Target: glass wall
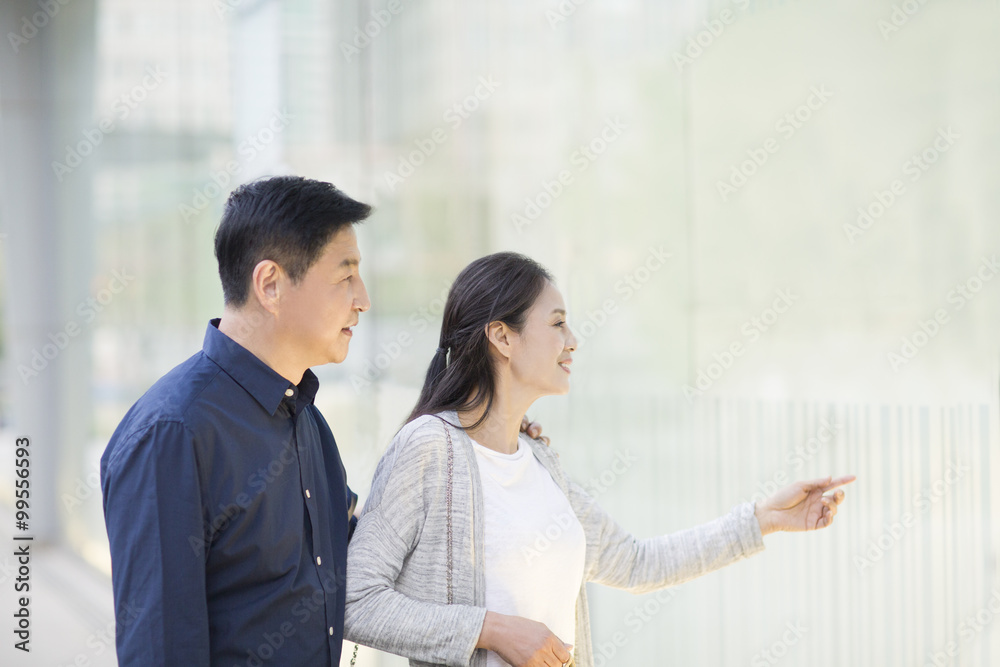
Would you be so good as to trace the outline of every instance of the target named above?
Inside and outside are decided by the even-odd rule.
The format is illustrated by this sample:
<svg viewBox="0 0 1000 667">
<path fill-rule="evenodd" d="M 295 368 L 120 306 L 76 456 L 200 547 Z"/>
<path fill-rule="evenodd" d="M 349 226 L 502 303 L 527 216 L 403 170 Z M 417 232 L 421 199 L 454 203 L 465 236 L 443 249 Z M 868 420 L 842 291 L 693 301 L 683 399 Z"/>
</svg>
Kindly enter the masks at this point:
<svg viewBox="0 0 1000 667">
<path fill-rule="evenodd" d="M 239 182 L 285 172 L 328 180 L 377 209 L 358 232 L 373 309 L 362 317 L 347 362 L 321 369 L 318 403 L 335 431 L 354 488 L 364 495 L 379 457 L 413 404 L 434 349 L 447 285 L 470 260 L 502 248 L 528 253 L 554 271 L 579 339 L 570 396 L 543 399 L 534 410 L 568 469 L 641 538 L 693 526 L 793 479 L 857 473 L 835 527 L 818 534 L 769 536 L 765 555 L 663 594 L 639 597 L 595 587 L 590 596 L 598 664 L 923 664 L 955 645 L 949 665 L 992 665 L 1000 655 L 1000 624 L 988 604 L 1000 591 L 1000 519 L 997 396 L 1000 284 L 997 159 L 1000 154 L 1000 6 L 987 0 L 846 2 L 739 0 L 565 0 L 485 2 L 379 0 L 78 1 L 5 58 L 4 123 L 3 291 L 2 479 L 11 479 L 12 439 L 45 420 L 27 401 L 57 400 L 51 428 L 49 538 L 105 573 L 110 567 L 95 466 L 124 411 L 161 375 L 199 349 L 207 321 L 222 310 L 211 240 L 226 196 Z M 33 134 L 23 135 L 10 81 L 53 98 Z M 6 11 L 3 34 L 18 33 L 33 2 Z M 398 664 L 363 648 L 357 664 Z M 35 46 L 46 48 L 33 80 L 26 62 Z M 57 345 L 69 322 L 80 330 Z"/>
</svg>

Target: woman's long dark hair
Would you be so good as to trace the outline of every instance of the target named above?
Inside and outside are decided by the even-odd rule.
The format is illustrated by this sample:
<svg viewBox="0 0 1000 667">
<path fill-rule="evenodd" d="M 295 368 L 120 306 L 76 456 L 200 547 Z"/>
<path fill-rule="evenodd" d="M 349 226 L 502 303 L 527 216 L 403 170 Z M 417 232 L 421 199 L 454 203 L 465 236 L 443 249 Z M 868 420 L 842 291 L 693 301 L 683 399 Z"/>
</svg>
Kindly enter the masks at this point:
<svg viewBox="0 0 1000 667">
<path fill-rule="evenodd" d="M 493 405 L 496 390 L 494 370 L 486 330 L 488 323 L 501 321 L 518 333 L 524 326 L 527 313 L 552 277 L 544 267 L 526 256 L 511 252 L 500 252 L 478 259 L 467 266 L 458 276 L 449 291 L 437 350 L 428 370 L 419 399 L 407 421 L 446 410 L 474 410 L 485 404 L 483 415 L 470 428 L 478 427 L 485 420 Z"/>
</svg>

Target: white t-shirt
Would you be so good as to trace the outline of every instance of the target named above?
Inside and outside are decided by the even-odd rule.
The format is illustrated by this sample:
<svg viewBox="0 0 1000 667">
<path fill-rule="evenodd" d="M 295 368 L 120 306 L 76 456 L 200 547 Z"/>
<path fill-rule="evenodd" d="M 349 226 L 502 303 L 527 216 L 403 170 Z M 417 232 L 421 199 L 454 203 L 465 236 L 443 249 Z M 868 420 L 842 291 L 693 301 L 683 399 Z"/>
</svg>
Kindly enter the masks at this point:
<svg viewBox="0 0 1000 667">
<path fill-rule="evenodd" d="M 575 644 L 575 607 L 583 576 L 586 542 L 584 531 L 567 498 L 526 444 L 520 441 L 518 451 L 510 455 L 497 452 L 472 441 L 482 483 L 485 512 L 485 554 L 486 608 L 491 611 L 528 618 L 543 623 L 565 643 Z M 487 653 L 487 667 L 510 667 L 495 652 Z"/>
</svg>

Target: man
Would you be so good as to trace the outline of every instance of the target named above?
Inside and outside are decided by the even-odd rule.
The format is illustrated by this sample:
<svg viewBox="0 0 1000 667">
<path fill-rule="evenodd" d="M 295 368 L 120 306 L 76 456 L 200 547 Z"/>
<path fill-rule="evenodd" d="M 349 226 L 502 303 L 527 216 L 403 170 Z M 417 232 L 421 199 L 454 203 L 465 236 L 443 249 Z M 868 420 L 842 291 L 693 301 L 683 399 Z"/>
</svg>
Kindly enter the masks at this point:
<svg viewBox="0 0 1000 667">
<path fill-rule="evenodd" d="M 108 445 L 101 464 L 105 516 L 111 548 L 115 607 L 120 621 L 117 646 L 120 665 L 339 665 L 342 641 L 346 555 L 353 498 L 332 432 L 312 402 L 319 384 L 310 366 L 344 361 L 358 316 L 371 306 L 359 269 L 361 259 L 353 226 L 368 217 L 371 207 L 353 200 L 330 184 L 294 177 L 279 177 L 243 185 L 229 197 L 214 243 L 225 300 L 223 317 L 209 324 L 202 350 L 160 379 L 127 413 Z"/>
<path fill-rule="evenodd" d="M 131 408 L 115 432 L 102 459 L 102 489 L 112 562 L 120 666 L 339 665 L 343 630 L 346 554 L 356 496 L 351 492 L 332 431 L 312 403 L 319 384 L 310 366 L 344 361 L 358 316 L 371 306 L 359 269 L 361 259 L 353 227 L 368 217 L 371 208 L 350 198 L 330 184 L 296 177 L 277 177 L 240 186 L 229 198 L 214 243 L 225 300 L 223 317 L 209 323 L 202 350 L 164 376 Z M 526 423 L 521 427 L 537 438 L 541 427 Z"/>
</svg>

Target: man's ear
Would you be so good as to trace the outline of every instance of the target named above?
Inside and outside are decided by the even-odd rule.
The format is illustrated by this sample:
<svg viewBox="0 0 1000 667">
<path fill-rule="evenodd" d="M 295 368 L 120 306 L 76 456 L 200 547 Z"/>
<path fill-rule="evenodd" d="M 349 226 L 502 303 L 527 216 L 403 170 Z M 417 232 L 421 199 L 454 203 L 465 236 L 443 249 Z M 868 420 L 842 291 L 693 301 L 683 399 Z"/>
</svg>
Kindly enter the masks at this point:
<svg viewBox="0 0 1000 667">
<path fill-rule="evenodd" d="M 500 355 L 507 359 L 511 358 L 511 343 L 510 339 L 512 332 L 505 323 L 498 321 L 494 321 L 487 325 L 485 331 L 488 340 L 492 348 L 496 350 Z"/>
<path fill-rule="evenodd" d="M 276 314 L 281 293 L 286 277 L 284 270 L 274 260 L 263 260 L 255 266 L 252 276 L 251 290 L 253 295 L 265 310 L 271 313 Z"/>
</svg>

